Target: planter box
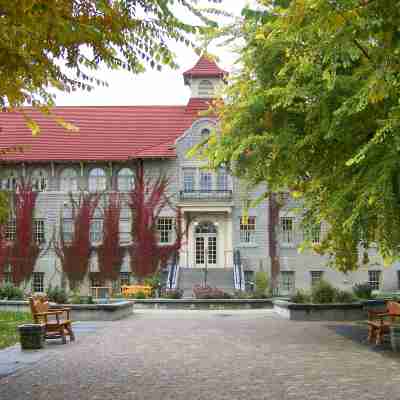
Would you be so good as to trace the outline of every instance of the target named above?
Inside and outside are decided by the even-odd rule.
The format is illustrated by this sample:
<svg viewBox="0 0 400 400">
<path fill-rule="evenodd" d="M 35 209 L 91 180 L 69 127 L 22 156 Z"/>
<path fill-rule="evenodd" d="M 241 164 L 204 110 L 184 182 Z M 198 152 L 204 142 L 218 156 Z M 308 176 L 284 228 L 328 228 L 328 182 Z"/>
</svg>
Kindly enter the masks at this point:
<svg viewBox="0 0 400 400">
<path fill-rule="evenodd" d="M 120 301 L 118 302 L 103 304 L 75 304 L 53 305 L 49 308 L 60 308 L 65 307 L 71 309 L 71 318 L 73 322 L 80 321 L 113 321 L 123 319 L 133 314 L 133 301 Z"/>
<path fill-rule="evenodd" d="M 400 325 L 394 325 L 390 327 L 390 338 L 392 349 L 392 350 L 396 352 L 400 352 Z"/>
<path fill-rule="evenodd" d="M 273 303 L 275 312 L 285 318 L 290 320 L 307 321 L 347 321 L 362 320 L 366 318 L 366 313 L 363 308 L 363 303 L 327 304 L 301 304 L 280 300 L 274 300 Z"/>
<path fill-rule="evenodd" d="M 271 299 L 134 299 L 135 309 L 197 309 L 204 310 L 227 309 L 259 309 L 272 308 L 272 303 Z"/>
<path fill-rule="evenodd" d="M 61 308 L 65 307 L 71 309 L 71 318 L 73 322 L 80 321 L 109 321 L 118 320 L 127 317 L 133 313 L 133 301 L 116 301 L 116 302 L 105 304 L 67 304 L 61 305 L 52 303 L 49 308 Z M 30 307 L 28 301 L 0 300 L 0 311 L 17 311 L 30 312 Z"/>
</svg>

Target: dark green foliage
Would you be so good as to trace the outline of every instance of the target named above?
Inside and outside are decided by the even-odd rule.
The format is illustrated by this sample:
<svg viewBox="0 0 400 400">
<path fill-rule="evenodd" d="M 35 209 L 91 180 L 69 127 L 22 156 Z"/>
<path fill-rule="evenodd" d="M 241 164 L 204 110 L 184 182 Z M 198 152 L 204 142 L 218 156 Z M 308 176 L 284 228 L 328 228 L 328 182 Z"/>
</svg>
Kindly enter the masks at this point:
<svg viewBox="0 0 400 400">
<path fill-rule="evenodd" d="M 161 296 L 161 298 L 172 299 L 181 299 L 183 296 L 183 290 L 177 289 L 172 289 L 170 290 L 166 290 Z"/>
<path fill-rule="evenodd" d="M 254 297 L 257 298 L 264 298 L 268 297 L 267 290 L 268 290 L 269 282 L 267 273 L 262 271 L 258 271 L 255 275 L 255 288 Z"/>
<path fill-rule="evenodd" d="M 312 302 L 315 304 L 317 304 L 334 303 L 337 290 L 329 283 L 323 280 L 321 280 L 321 281 L 313 286 L 311 290 L 311 294 Z"/>
<path fill-rule="evenodd" d="M 68 296 L 65 290 L 57 286 L 54 287 L 54 288 L 50 285 L 47 290 L 46 293 L 49 300 L 49 301 L 54 302 L 60 304 L 66 304 L 68 301 Z"/>
<path fill-rule="evenodd" d="M 372 289 L 368 282 L 363 283 L 355 284 L 353 287 L 353 292 L 356 297 L 360 299 L 371 299 L 372 297 Z"/>
<path fill-rule="evenodd" d="M 1 286 L 0 287 L 0 299 L 9 300 L 21 300 L 24 298 L 24 294 L 22 290 L 20 288 L 8 283 L 5 284 Z"/>
<path fill-rule="evenodd" d="M 304 304 L 305 303 L 311 303 L 311 295 L 305 291 L 303 290 L 297 290 L 295 294 L 291 297 L 290 301 L 296 303 Z"/>
<path fill-rule="evenodd" d="M 335 303 L 351 303 L 356 301 L 356 299 L 352 292 L 341 290 L 336 290 L 336 292 L 334 300 Z"/>
</svg>

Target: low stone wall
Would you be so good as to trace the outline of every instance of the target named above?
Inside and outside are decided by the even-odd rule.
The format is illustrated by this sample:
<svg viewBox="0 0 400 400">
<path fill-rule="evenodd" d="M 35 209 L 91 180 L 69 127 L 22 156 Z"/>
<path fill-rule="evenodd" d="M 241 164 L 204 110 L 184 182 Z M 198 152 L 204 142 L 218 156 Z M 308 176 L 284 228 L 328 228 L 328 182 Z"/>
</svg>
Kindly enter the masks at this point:
<svg viewBox="0 0 400 400">
<path fill-rule="evenodd" d="M 66 307 L 71 308 L 71 319 L 74 321 L 110 321 L 119 320 L 125 318 L 133 314 L 133 307 L 134 303 L 131 301 L 122 301 L 106 304 L 76 304 L 56 305 L 50 308 Z"/>
<path fill-rule="evenodd" d="M 107 304 L 77 304 L 53 305 L 49 308 L 60 308 L 65 307 L 71 309 L 71 319 L 74 321 L 109 321 L 118 320 L 127 317 L 133 313 L 133 301 L 119 301 Z M 30 309 L 28 301 L 23 301 L 1 300 L 0 303 L 0 311 L 17 311 L 30 312 Z"/>
<path fill-rule="evenodd" d="M 135 309 L 198 309 L 202 310 L 225 309 L 255 309 L 272 308 L 272 299 L 139 299 L 134 299 L 134 305 Z"/>
<path fill-rule="evenodd" d="M 281 300 L 273 300 L 273 308 L 276 313 L 289 320 L 308 321 L 351 321 L 366 319 L 366 314 L 362 303 L 329 304 L 299 304 Z"/>
<path fill-rule="evenodd" d="M 20 300 L 0 300 L 0 311 L 6 311 L 17 312 L 15 311 L 22 312 L 30 312 L 29 302 L 28 301 Z"/>
</svg>

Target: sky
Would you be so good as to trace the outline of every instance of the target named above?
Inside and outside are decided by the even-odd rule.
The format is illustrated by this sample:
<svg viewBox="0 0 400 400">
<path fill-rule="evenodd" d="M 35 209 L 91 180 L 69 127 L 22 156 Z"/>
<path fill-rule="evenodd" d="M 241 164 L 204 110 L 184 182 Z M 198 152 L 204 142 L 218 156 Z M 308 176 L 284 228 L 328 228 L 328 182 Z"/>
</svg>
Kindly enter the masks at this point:
<svg viewBox="0 0 400 400">
<path fill-rule="evenodd" d="M 148 69 L 145 73 L 135 75 L 127 71 L 112 71 L 104 68 L 96 72 L 96 77 L 108 82 L 109 87 L 96 87 L 92 92 L 80 91 L 69 93 L 56 92 L 56 106 L 93 106 L 116 105 L 181 105 L 187 103 L 190 92 L 188 87 L 184 86 L 182 73 L 196 64 L 199 57 L 194 51 L 182 45 L 171 44 L 176 56 L 176 61 L 180 67 L 177 71 L 166 67 L 160 72 Z M 219 66 L 228 71 L 232 70 L 236 57 L 233 51 L 228 48 L 223 48 L 212 45 L 208 50 L 219 58 Z M 235 15 L 240 15 L 241 9 L 249 2 L 245 0 L 223 0 L 222 7 L 227 11 Z"/>
</svg>

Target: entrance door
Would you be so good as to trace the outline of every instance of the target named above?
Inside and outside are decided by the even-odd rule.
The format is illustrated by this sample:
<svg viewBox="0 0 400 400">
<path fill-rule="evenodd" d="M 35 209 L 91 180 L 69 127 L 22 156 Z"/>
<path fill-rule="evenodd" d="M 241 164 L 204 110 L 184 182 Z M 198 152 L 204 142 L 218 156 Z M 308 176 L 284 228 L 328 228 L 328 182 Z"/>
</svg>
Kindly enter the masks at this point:
<svg viewBox="0 0 400 400">
<path fill-rule="evenodd" d="M 217 263 L 217 230 L 214 224 L 210 222 L 204 222 L 196 225 L 195 236 L 195 263 L 197 267 L 211 266 L 215 266 Z"/>
</svg>

